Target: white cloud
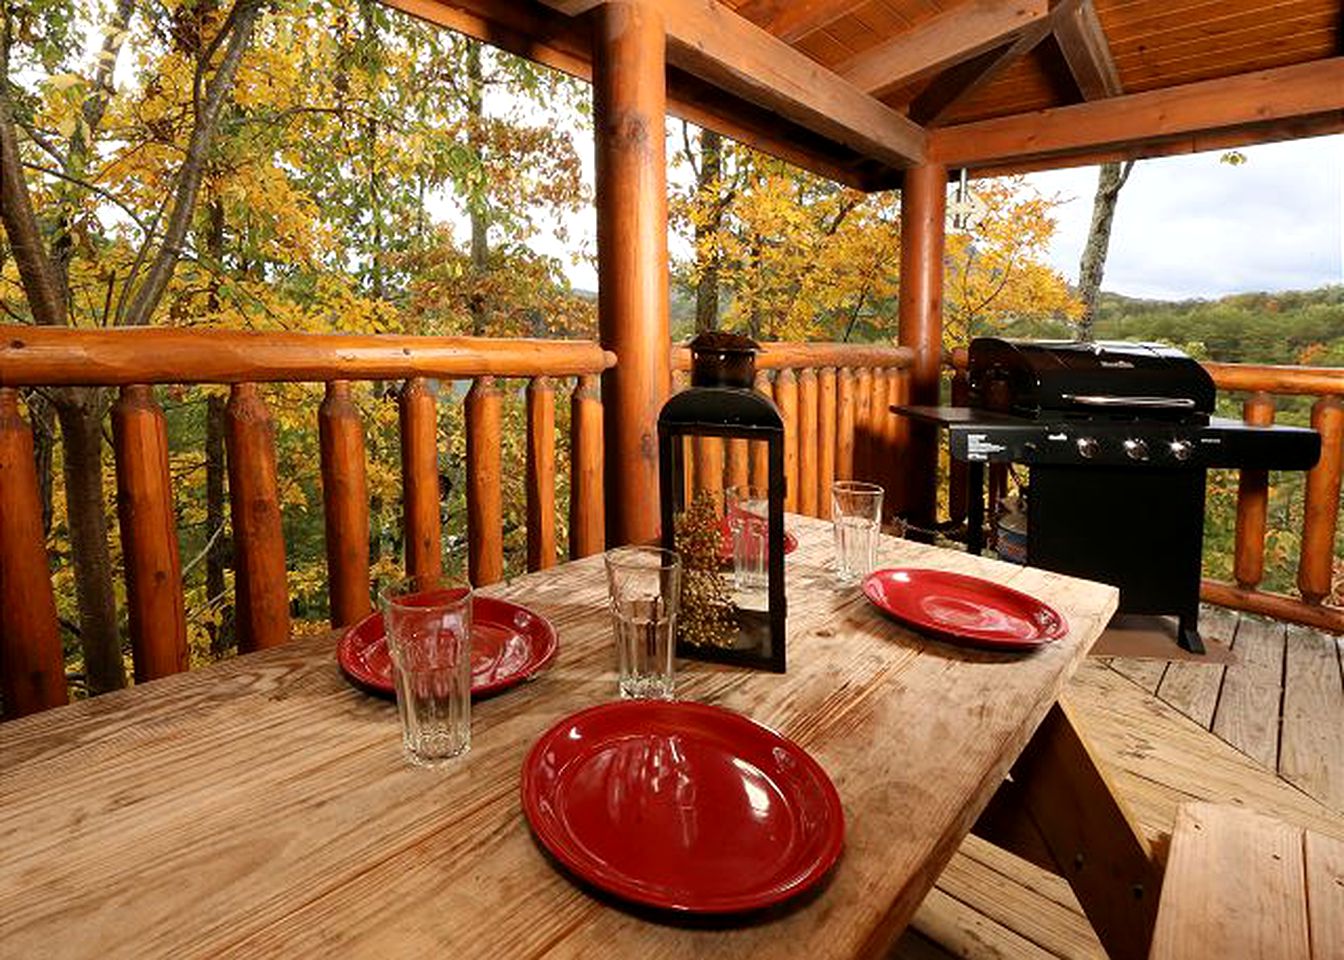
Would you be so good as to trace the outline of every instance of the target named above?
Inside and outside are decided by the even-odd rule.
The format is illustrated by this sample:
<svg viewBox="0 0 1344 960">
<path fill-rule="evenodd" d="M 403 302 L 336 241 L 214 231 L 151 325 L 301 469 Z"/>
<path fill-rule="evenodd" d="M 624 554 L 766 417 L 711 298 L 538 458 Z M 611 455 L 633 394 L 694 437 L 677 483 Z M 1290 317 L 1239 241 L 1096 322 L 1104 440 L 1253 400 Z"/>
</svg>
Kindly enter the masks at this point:
<svg viewBox="0 0 1344 960">
<path fill-rule="evenodd" d="M 1237 167 L 1220 162 L 1222 151 L 1141 161 L 1119 196 L 1103 289 L 1132 296 L 1172 299 L 1219 296 L 1244 291 L 1306 289 L 1344 282 L 1344 135 L 1255 146 L 1243 150 L 1247 162 Z M 1051 262 L 1068 278 L 1074 281 L 1091 214 L 1096 167 L 1036 173 L 1027 178 L 1043 194 L 1070 200 L 1056 211 L 1060 227 L 1050 251 Z"/>
</svg>

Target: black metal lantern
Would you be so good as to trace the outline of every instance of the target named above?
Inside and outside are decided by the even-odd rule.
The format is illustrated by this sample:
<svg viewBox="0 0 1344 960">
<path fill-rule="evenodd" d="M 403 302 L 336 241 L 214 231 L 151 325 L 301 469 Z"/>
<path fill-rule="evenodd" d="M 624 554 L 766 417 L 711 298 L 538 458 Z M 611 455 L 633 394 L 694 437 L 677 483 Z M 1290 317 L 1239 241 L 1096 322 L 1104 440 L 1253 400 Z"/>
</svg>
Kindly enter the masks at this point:
<svg viewBox="0 0 1344 960">
<path fill-rule="evenodd" d="M 756 343 L 746 337 L 717 332 L 700 334 L 692 342 L 692 386 L 674 396 L 662 407 L 658 422 L 662 543 L 682 556 L 682 597 L 677 629 L 677 654 L 682 657 L 766 668 L 780 673 L 785 671 L 784 498 L 783 421 L 773 402 L 754 389 Z M 698 484 L 694 491 L 687 482 L 686 439 L 700 437 L 764 442 L 766 476 L 752 478 L 758 486 L 746 500 L 723 492 L 721 482 Z"/>
</svg>

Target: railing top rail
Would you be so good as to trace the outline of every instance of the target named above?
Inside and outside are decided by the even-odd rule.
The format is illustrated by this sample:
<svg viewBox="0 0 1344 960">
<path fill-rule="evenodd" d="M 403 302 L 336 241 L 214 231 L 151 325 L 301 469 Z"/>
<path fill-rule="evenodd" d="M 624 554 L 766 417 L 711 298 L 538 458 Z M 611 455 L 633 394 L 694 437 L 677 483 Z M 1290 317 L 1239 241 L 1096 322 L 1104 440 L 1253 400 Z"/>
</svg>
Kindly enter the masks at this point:
<svg viewBox="0 0 1344 960">
<path fill-rule="evenodd" d="M 892 345 L 828 342 L 815 343 L 801 342 L 767 341 L 760 344 L 761 349 L 756 358 L 756 369 L 761 370 L 796 368 L 854 368 L 858 367 L 881 368 L 906 368 L 913 362 L 913 352 L 910 348 Z M 672 352 L 673 369 L 685 371 L 690 369 L 691 361 L 689 348 L 674 344 Z"/>
<path fill-rule="evenodd" d="M 447 379 L 490 375 L 504 377 L 568 376 L 598 373 L 616 364 L 615 355 L 590 341 L 241 331 L 207 328 L 139 328 L 96 330 L 6 325 L 0 327 L 0 386 L 94 386 L 145 383 L 215 383 L 397 379 L 422 375 Z"/>
<path fill-rule="evenodd" d="M 1228 391 L 1262 392 L 1289 395 L 1344 396 L 1344 368 L 1285 365 L 1266 365 L 1202 361 L 1201 365 L 1209 372 L 1217 388 Z M 968 361 L 966 348 L 956 348 L 946 360 L 956 370 L 966 370 Z"/>
</svg>

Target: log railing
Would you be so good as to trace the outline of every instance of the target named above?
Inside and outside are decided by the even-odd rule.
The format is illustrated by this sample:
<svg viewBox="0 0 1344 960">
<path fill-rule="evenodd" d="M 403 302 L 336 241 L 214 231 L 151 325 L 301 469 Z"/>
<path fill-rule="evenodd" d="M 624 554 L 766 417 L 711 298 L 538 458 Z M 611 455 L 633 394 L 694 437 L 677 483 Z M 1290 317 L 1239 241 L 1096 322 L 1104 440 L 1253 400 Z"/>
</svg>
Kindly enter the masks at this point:
<svg viewBox="0 0 1344 960">
<path fill-rule="evenodd" d="M 1219 391 L 1247 394 L 1241 413 L 1246 424 L 1268 425 L 1275 421 L 1275 397 L 1315 397 L 1310 423 L 1322 436 L 1322 453 L 1317 465 L 1306 473 L 1304 506 L 1296 581 L 1298 597 L 1258 589 L 1264 577 L 1266 536 L 1268 531 L 1269 479 L 1267 470 L 1240 470 L 1237 504 L 1233 583 L 1204 579 L 1200 596 L 1211 603 L 1344 634 L 1344 607 L 1329 603 L 1338 555 L 1335 547 L 1341 512 L 1341 477 L 1344 473 L 1344 368 L 1254 365 L 1210 362 L 1204 364 Z M 966 395 L 966 352 L 960 349 L 951 355 L 953 403 L 964 402 Z M 950 481 L 955 513 L 957 492 L 965 488 L 964 474 L 954 462 Z"/>
<path fill-rule="evenodd" d="M 602 425 L 599 376 L 616 358 L 591 342 L 392 336 L 323 335 L 171 329 L 79 330 L 0 326 L 0 689 L 7 717 L 66 702 L 67 693 L 34 464 L 32 432 L 21 414 L 19 387 L 120 387 L 111 418 L 134 669 L 137 682 L 186 669 L 188 647 L 165 418 L 150 389 L 153 384 L 228 384 L 226 443 L 235 563 L 236 621 L 240 650 L 255 650 L 284 642 L 291 632 L 273 422 L 258 384 L 278 382 L 325 382 L 325 398 L 317 411 L 332 626 L 350 624 L 370 611 L 369 520 L 363 425 L 351 395 L 351 380 L 402 380 L 399 398 L 406 561 L 409 573 L 438 573 L 442 558 L 436 399 L 428 380 L 471 380 L 465 400 L 468 482 L 466 494 L 469 574 L 481 586 L 503 577 L 501 426 L 502 379 L 527 380 L 527 567 L 535 570 L 556 563 L 555 460 L 555 392 L 557 379 L 572 379 L 569 553 L 576 558 L 603 550 Z"/>
<path fill-rule="evenodd" d="M 831 516 L 831 485 L 835 479 L 861 479 L 879 483 L 887 490 L 886 509 L 888 517 L 902 513 L 904 431 L 902 421 L 888 412 L 892 404 L 908 402 L 911 350 L 902 347 L 862 344 L 769 342 L 757 357 L 756 389 L 775 400 L 785 424 L 786 510 L 823 518 Z M 763 443 L 699 437 L 693 444 L 687 460 L 692 488 L 718 494 L 727 486 L 765 487 L 766 468 Z M 673 348 L 674 390 L 686 383 L 691 357 L 685 348 Z"/>
</svg>

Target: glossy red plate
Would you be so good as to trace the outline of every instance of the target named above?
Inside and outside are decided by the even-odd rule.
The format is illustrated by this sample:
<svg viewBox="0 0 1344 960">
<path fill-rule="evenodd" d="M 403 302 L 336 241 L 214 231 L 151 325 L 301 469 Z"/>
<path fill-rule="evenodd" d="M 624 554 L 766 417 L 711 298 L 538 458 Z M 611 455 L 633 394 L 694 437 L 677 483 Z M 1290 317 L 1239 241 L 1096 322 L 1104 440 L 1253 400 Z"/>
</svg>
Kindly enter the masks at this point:
<svg viewBox="0 0 1344 960">
<path fill-rule="evenodd" d="M 472 691 L 474 695 L 489 694 L 517 684 L 538 671 L 553 659 L 558 647 L 557 633 L 550 621 L 521 606 L 496 598 L 476 596 L 472 602 Z M 390 655 L 387 647 L 382 616 L 376 611 L 348 629 L 337 644 L 338 663 L 347 676 L 363 687 L 390 696 L 395 696 Z"/>
<path fill-rule="evenodd" d="M 731 564 L 733 560 L 733 534 L 730 524 L 729 517 L 725 515 L 720 522 L 721 539 L 720 552 L 720 560 L 725 563 Z M 794 552 L 798 545 L 797 537 L 786 528 L 784 536 L 784 552 L 786 556 Z M 765 523 L 759 517 L 751 519 L 759 523 Z"/>
<path fill-rule="evenodd" d="M 838 858 L 843 844 L 844 820 L 838 794 L 824 770 L 799 746 L 745 717 L 721 708 L 689 702 L 630 700 L 585 709 L 557 723 L 537 741 L 524 763 L 521 786 L 523 809 L 539 841 L 566 869 L 599 889 L 639 904 L 686 913 L 730 913 L 768 907 L 797 895 L 818 882 Z"/>
<path fill-rule="evenodd" d="M 986 647 L 1017 649 L 1032 648 L 1064 636 L 1068 630 L 1066 621 L 1056 610 L 1031 596 L 987 580 L 963 574 L 931 569 L 899 568 L 874 571 L 863 582 L 864 595 L 878 608 L 909 625 Z"/>
</svg>

